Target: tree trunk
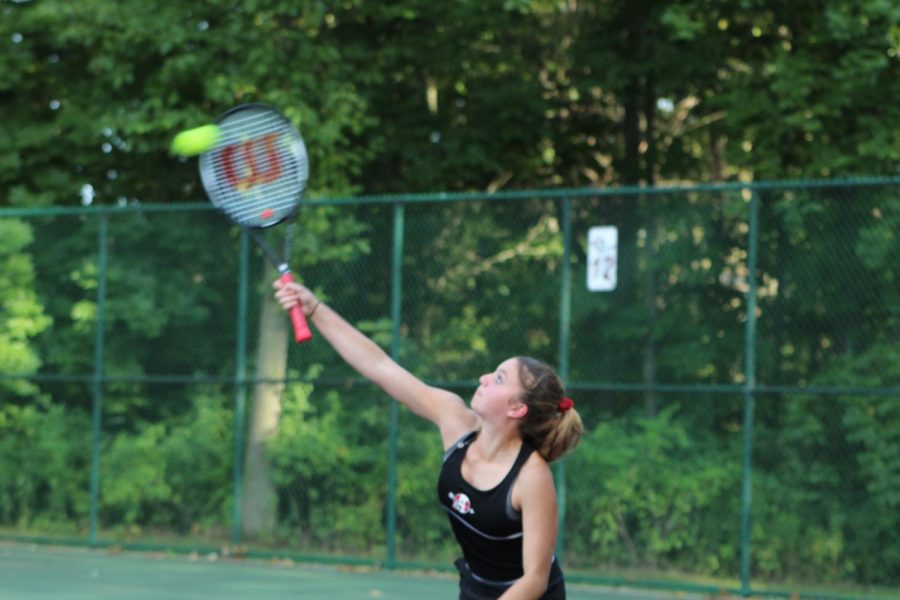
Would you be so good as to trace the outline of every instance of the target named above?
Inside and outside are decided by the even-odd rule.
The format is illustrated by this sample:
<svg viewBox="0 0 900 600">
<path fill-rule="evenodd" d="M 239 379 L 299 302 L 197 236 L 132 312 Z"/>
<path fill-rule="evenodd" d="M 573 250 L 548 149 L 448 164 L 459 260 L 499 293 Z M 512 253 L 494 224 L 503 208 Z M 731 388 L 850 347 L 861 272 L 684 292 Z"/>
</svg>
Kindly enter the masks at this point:
<svg viewBox="0 0 900 600">
<path fill-rule="evenodd" d="M 655 164 L 656 156 L 655 133 L 655 115 L 657 100 L 653 73 L 648 73 L 644 83 L 644 113 L 645 123 L 644 142 L 646 146 L 644 165 L 644 177 L 646 185 L 651 186 L 655 185 Z M 651 59 L 656 58 L 651 55 Z"/>
<path fill-rule="evenodd" d="M 624 101 L 624 121 L 623 125 L 624 141 L 624 162 L 622 170 L 624 184 L 635 185 L 640 183 L 641 168 L 640 163 L 640 116 L 641 110 L 639 81 L 635 78 L 626 86 Z"/>
<path fill-rule="evenodd" d="M 254 386 L 250 424 L 244 463 L 242 527 L 243 533 L 249 536 L 263 536 L 273 533 L 276 521 L 277 499 L 274 485 L 271 479 L 270 466 L 266 451 L 267 443 L 276 435 L 280 410 L 280 402 L 287 363 L 288 329 L 285 312 L 279 306 L 271 293 L 265 293 L 262 301 L 258 335 L 258 349 L 255 376 L 257 380 L 279 381 L 277 383 L 261 382 Z M 275 280 L 275 270 L 266 262 L 265 281 Z"/>
<path fill-rule="evenodd" d="M 656 326 L 657 317 L 656 297 L 658 293 L 656 277 L 654 256 L 658 252 L 657 239 L 660 235 L 660 226 L 655 216 L 647 226 L 647 242 L 642 250 L 642 278 L 644 303 L 648 325 L 646 338 L 644 344 L 642 371 L 644 385 L 651 386 L 644 394 L 645 414 L 650 417 L 657 415 L 658 405 L 658 393 L 651 387 L 657 385 L 657 349 L 653 333 Z M 645 211 L 645 214 L 652 214 L 652 211 Z"/>
<path fill-rule="evenodd" d="M 643 281 L 645 302 L 649 327 L 643 358 L 643 377 L 645 385 L 652 386 L 657 385 L 657 348 L 653 334 L 657 320 L 656 297 L 658 293 L 656 275 L 654 266 L 655 262 L 652 258 L 647 258 Z M 655 185 L 655 163 L 656 157 L 654 137 L 656 98 L 653 74 L 648 74 L 645 81 L 644 92 L 644 109 L 645 125 L 644 140 L 646 147 L 644 173 L 645 171 L 645 183 L 649 186 Z M 652 215 L 651 224 L 648 228 L 648 243 L 644 248 L 651 253 L 657 252 L 656 241 L 657 236 L 662 237 L 661 226 L 652 204 L 654 200 L 650 199 L 651 208 L 644 214 Z M 649 388 L 645 395 L 645 412 L 650 417 L 657 415 L 658 403 L 658 393 L 654 390 Z"/>
</svg>

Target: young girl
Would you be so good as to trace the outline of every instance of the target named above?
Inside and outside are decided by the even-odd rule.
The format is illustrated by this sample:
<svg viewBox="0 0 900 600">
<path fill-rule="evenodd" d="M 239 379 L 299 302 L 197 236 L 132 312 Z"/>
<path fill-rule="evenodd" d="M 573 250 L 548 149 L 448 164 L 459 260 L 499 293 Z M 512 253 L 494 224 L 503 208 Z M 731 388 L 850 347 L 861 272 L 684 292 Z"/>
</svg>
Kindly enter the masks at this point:
<svg viewBox="0 0 900 600">
<path fill-rule="evenodd" d="M 460 574 L 460 600 L 523 599 L 564 600 L 565 596 L 564 576 L 554 555 L 557 533 L 558 509 L 553 479 L 548 463 L 563 456 L 578 444 L 583 425 L 571 399 L 565 397 L 559 376 L 547 365 L 530 357 L 507 358 L 493 371 L 481 376 L 469 407 L 457 394 L 427 385 L 390 358 L 380 347 L 342 318 L 303 285 L 275 281 L 277 300 L 286 311 L 299 303 L 308 319 L 348 364 L 416 414 L 434 423 L 439 428 L 445 452 L 438 483 L 438 500 L 445 509 L 464 556 L 455 562 Z"/>
</svg>

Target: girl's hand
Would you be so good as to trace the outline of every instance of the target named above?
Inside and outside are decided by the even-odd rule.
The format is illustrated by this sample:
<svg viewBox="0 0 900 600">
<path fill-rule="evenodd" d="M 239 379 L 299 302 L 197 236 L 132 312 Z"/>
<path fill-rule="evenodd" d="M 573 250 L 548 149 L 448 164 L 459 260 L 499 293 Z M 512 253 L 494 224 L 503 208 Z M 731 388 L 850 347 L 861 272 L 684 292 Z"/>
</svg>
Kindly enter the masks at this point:
<svg viewBox="0 0 900 600">
<path fill-rule="evenodd" d="M 295 282 L 285 283 L 277 280 L 272 284 L 276 290 L 275 297 L 284 310 L 289 310 L 299 303 L 305 315 L 309 316 L 313 312 L 320 302 L 316 296 L 307 288 L 301 284 Z"/>
</svg>

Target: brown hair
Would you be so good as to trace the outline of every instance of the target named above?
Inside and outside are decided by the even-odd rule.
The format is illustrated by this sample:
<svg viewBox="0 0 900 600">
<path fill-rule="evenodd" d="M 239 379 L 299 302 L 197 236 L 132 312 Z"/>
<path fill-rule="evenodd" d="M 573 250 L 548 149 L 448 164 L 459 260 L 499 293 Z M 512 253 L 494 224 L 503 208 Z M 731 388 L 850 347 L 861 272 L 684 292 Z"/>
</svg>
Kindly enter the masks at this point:
<svg viewBox="0 0 900 600">
<path fill-rule="evenodd" d="M 525 439 L 530 442 L 547 462 L 551 462 L 565 455 L 576 447 L 583 431 L 582 419 L 573 407 L 562 411 L 560 404 L 565 396 L 562 381 L 553 368 L 541 361 L 532 357 L 515 357 L 519 364 L 519 378 L 524 391 L 520 399 L 529 408 L 520 423 L 520 431 Z"/>
</svg>

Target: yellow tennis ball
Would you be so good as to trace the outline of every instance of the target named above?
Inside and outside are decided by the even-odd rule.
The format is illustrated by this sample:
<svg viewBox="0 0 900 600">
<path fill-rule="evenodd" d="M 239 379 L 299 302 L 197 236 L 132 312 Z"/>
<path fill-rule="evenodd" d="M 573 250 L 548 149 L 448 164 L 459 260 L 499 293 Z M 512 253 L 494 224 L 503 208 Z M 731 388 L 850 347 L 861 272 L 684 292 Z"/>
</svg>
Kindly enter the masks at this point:
<svg viewBox="0 0 900 600">
<path fill-rule="evenodd" d="M 175 136 L 171 144 L 170 149 L 172 154 L 184 156 L 193 156 L 201 154 L 214 147 L 219 138 L 220 128 L 215 125 L 206 125 L 199 127 L 184 131 Z"/>
</svg>

